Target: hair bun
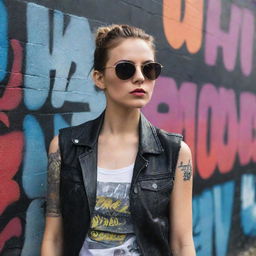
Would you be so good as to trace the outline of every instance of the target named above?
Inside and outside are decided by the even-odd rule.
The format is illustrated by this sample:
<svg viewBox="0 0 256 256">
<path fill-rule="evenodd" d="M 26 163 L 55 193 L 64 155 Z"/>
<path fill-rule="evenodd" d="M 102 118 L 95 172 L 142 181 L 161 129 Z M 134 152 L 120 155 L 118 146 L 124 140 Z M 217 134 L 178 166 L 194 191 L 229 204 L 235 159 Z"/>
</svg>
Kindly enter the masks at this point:
<svg viewBox="0 0 256 256">
<path fill-rule="evenodd" d="M 96 32 L 96 37 L 95 42 L 97 47 L 101 47 L 102 46 L 104 41 L 105 41 L 107 37 L 109 32 L 116 26 L 114 25 L 110 25 L 112 26 L 107 26 L 99 27 Z"/>
<path fill-rule="evenodd" d="M 154 38 L 143 30 L 142 29 L 125 24 L 111 24 L 113 25 L 99 27 L 95 34 L 95 40 L 96 48 L 94 54 L 94 62 L 93 69 L 102 71 L 107 61 L 107 54 L 108 50 L 118 45 L 121 39 L 136 38 L 141 39 L 147 41 L 155 54 Z"/>
</svg>

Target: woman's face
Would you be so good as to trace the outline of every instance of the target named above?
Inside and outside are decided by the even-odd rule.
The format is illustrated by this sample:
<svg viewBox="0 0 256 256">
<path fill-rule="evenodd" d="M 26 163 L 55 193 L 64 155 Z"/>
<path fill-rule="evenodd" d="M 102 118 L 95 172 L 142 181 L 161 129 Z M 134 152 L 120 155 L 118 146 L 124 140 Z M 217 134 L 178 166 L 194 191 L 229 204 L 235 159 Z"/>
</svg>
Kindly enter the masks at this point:
<svg viewBox="0 0 256 256">
<path fill-rule="evenodd" d="M 124 39 L 119 45 L 112 49 L 108 53 L 108 60 L 105 66 L 104 72 L 102 75 L 100 85 L 101 89 L 104 89 L 107 101 L 107 104 L 111 104 L 119 107 L 136 108 L 140 108 L 146 105 L 150 101 L 152 94 L 155 82 L 144 77 L 141 69 L 141 65 L 150 62 L 154 62 L 154 54 L 153 50 L 147 42 L 141 39 L 136 39 L 131 38 L 127 39 Z M 136 65 L 136 71 L 134 75 L 130 78 L 126 80 L 122 80 L 117 77 L 114 66 L 118 63 L 124 61 L 128 61 Z M 133 91 L 137 89 L 141 90 L 140 91 L 144 90 L 144 93 L 137 93 Z"/>
</svg>

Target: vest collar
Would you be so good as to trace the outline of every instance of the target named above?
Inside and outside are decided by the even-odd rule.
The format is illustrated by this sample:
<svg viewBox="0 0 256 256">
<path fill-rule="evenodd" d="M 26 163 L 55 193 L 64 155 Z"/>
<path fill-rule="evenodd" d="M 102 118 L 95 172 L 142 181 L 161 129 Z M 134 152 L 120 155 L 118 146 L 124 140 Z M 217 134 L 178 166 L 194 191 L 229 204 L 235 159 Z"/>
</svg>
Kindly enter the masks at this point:
<svg viewBox="0 0 256 256">
<path fill-rule="evenodd" d="M 105 112 L 104 110 L 99 117 L 95 119 L 82 124 L 78 126 L 77 125 L 78 131 L 75 127 L 72 131 L 72 142 L 76 145 L 81 145 L 89 147 L 94 148 L 97 142 L 101 128 L 103 123 Z M 139 127 L 139 150 L 141 154 L 148 153 L 155 154 L 159 154 L 164 151 L 157 134 L 156 129 L 146 118 L 141 112 L 140 116 Z M 80 133 L 77 132 L 80 131 Z"/>
</svg>

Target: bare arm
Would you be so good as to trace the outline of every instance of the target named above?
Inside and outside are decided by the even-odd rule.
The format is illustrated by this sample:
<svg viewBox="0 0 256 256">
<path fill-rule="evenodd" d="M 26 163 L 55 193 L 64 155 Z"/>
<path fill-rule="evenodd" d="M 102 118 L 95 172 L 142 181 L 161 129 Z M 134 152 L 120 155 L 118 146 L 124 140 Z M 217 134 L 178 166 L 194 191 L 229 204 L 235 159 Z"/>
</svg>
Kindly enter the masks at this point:
<svg viewBox="0 0 256 256">
<path fill-rule="evenodd" d="M 183 142 L 182 142 L 177 164 L 175 175 L 175 179 L 173 191 L 172 190 L 170 201 L 170 241 L 171 250 L 174 256 L 196 256 L 194 245 L 192 231 L 192 166 L 192 162 L 191 153 L 189 147 Z"/>
<path fill-rule="evenodd" d="M 49 151 L 48 164 L 48 180 L 47 197 L 46 220 L 45 232 L 44 233 L 41 250 L 41 256 L 61 256 L 63 253 L 63 240 L 62 219 L 60 211 L 59 189 L 60 179 L 60 165 L 61 161 L 60 154 L 58 147 L 58 137 L 56 136 L 52 141 L 50 145 Z"/>
</svg>

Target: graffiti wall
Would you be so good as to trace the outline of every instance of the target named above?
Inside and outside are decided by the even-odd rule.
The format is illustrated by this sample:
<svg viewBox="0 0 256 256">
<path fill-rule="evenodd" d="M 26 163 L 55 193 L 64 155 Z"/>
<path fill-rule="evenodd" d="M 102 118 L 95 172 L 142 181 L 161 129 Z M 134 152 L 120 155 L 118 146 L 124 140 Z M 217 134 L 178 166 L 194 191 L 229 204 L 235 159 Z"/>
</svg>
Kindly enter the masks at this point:
<svg viewBox="0 0 256 256">
<path fill-rule="evenodd" d="M 97 26 L 115 23 L 126 23 L 140 27 L 156 37 L 158 61 L 164 65 L 163 75 L 157 80 L 154 95 L 150 104 L 143 109 L 144 113 L 153 124 L 165 130 L 183 134 L 192 151 L 194 164 L 193 229 L 194 239 L 198 256 L 215 256 L 235 255 L 241 250 L 256 240 L 256 90 L 254 84 L 256 80 L 256 36 L 255 32 L 256 4 L 255 0 L 118 0 L 83 0 L 60 0 L 48 1 L 0 0 L 0 255 L 10 255 L 35 256 L 39 254 L 44 225 L 47 160 L 47 152 L 50 141 L 60 128 L 78 124 L 98 116 L 105 107 L 105 99 L 102 92 L 96 91 L 90 76 L 94 46 L 94 33 Z"/>
</svg>

